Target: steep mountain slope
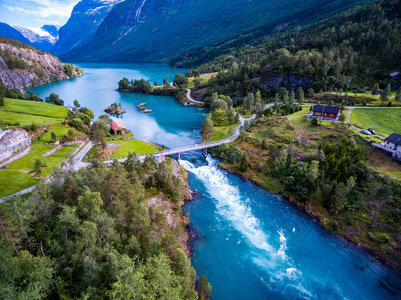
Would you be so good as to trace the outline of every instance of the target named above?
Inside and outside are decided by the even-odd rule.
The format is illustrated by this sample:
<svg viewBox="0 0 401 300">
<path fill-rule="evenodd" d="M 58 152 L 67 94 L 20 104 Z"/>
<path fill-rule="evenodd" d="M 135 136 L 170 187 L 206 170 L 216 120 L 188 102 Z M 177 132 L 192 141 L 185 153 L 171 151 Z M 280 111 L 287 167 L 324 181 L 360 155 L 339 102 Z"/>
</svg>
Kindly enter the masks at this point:
<svg viewBox="0 0 401 300">
<path fill-rule="evenodd" d="M 58 31 L 60 27 L 53 25 L 45 25 L 35 30 L 28 29 L 23 27 L 16 26 L 12 27 L 17 30 L 27 39 L 28 39 L 35 48 L 40 49 L 46 52 L 49 52 L 57 41 L 58 39 Z"/>
<path fill-rule="evenodd" d="M 341 11 L 368 0 L 359 0 L 351 2 L 344 0 L 319 0 L 315 1 L 307 0 L 302 1 L 296 0 L 279 1 L 275 0 L 235 0 L 229 1 L 217 0 L 213 1 L 205 0 L 128 0 L 114 7 L 102 24 L 93 39 L 86 44 L 62 56 L 64 60 L 79 61 L 165 61 L 178 54 L 207 45 L 215 44 L 269 24 L 282 28 L 303 20 L 291 20 L 295 13 L 308 15 L 311 10 L 313 14 L 309 19 L 318 20 L 337 11 Z M 313 9 L 319 6 L 319 10 Z"/>
<path fill-rule="evenodd" d="M 42 50 L 37 50 L 32 46 L 20 43 L 19 41 L 6 38 L 0 37 L 0 82 L 8 90 L 16 88 L 21 92 L 24 92 L 25 88 L 53 81 L 75 77 L 82 74 L 82 70 L 74 67 L 73 65 L 63 65 L 58 58 L 49 54 L 45 54 Z"/>
<path fill-rule="evenodd" d="M 20 32 L 9 25 L 5 23 L 0 22 L 0 36 L 8 38 L 17 40 L 25 44 L 31 45 L 31 43 L 27 38 L 23 36 Z"/>
<path fill-rule="evenodd" d="M 93 37 L 103 20 L 115 5 L 124 0 L 81 0 L 74 8 L 70 18 L 66 24 L 60 28 L 59 36 L 61 36 L 59 40 L 51 51 L 51 53 L 58 56 L 71 50 L 87 42 Z"/>
<path fill-rule="evenodd" d="M 301 85 L 305 91 L 312 87 L 314 91 L 326 91 L 341 90 L 349 92 L 365 92 L 365 87 L 370 87 L 377 83 L 383 89 L 390 85 L 395 91 L 401 87 L 401 78 L 399 74 L 401 63 L 401 34 L 401 0 L 396 0 L 364 5 L 344 12 L 323 21 L 275 36 L 269 36 L 256 44 L 237 48 L 233 47 L 230 52 L 200 66 L 193 70 L 188 71 L 188 76 L 195 76 L 202 73 L 219 72 L 208 84 L 199 84 L 192 90 L 194 97 L 206 98 L 216 91 L 222 94 L 236 97 L 245 96 L 250 92 L 261 91 L 263 97 L 272 99 L 282 87 L 295 91 Z M 181 61 L 175 60 L 183 65 L 192 58 L 190 54 Z M 336 99 L 342 101 L 341 97 Z"/>
</svg>

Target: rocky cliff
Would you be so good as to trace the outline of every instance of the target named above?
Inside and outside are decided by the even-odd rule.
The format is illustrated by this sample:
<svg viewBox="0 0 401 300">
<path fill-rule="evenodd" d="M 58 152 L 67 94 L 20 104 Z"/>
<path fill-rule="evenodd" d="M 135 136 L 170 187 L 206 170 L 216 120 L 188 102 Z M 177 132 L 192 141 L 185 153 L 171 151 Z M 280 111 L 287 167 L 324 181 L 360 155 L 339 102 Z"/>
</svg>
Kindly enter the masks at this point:
<svg viewBox="0 0 401 300">
<path fill-rule="evenodd" d="M 52 49 L 51 53 L 58 56 L 71 50 L 89 41 L 95 34 L 98 28 L 104 19 L 114 6 L 125 0 L 82 0 L 73 9 L 71 16 L 66 24 L 59 29 L 59 40 Z"/>
<path fill-rule="evenodd" d="M 23 44 L 17 41 L 4 38 L 0 38 L 0 82 L 9 90 L 15 88 L 24 93 L 25 88 L 46 83 L 51 81 L 55 81 L 77 76 L 81 74 L 81 70 L 69 65 L 68 68 L 62 64 L 58 58 L 49 54 L 45 54 L 42 50 L 38 50 L 31 46 Z"/>
</svg>

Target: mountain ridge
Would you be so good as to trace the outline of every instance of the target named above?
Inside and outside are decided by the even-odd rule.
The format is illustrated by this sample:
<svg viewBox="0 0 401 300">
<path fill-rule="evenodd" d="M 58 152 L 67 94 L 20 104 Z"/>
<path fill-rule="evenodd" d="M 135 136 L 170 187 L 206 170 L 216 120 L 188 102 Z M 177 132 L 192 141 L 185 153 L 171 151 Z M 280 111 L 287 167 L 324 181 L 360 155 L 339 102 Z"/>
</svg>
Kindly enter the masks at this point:
<svg viewBox="0 0 401 300">
<path fill-rule="evenodd" d="M 99 27 L 95 35 L 89 42 L 62 55 L 62 59 L 72 61 L 136 62 L 167 62 L 178 54 L 209 45 L 220 43 L 234 37 L 257 29 L 282 19 L 285 23 L 274 25 L 285 28 L 291 22 L 290 17 L 296 13 L 302 12 L 306 13 L 314 7 L 323 7 L 323 14 L 330 13 L 334 14 L 336 10 L 342 11 L 359 3 L 370 2 L 366 0 L 355 1 L 351 4 L 343 0 L 331 1 L 325 0 L 313 1 L 297 1 L 293 0 L 279 1 L 267 1 L 257 0 L 253 1 L 235 0 L 229 2 L 221 1 L 212 2 L 204 0 L 193 1 L 189 0 L 164 1 L 158 0 L 126 0 L 113 8 Z M 309 19 L 319 18 L 317 13 Z"/>
</svg>

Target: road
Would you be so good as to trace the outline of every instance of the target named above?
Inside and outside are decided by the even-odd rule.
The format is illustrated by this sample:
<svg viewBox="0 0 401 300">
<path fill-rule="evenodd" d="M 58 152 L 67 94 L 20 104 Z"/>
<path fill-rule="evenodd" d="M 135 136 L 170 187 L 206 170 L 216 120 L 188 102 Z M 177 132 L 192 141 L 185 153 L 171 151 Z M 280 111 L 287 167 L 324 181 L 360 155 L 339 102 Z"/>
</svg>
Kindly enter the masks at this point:
<svg viewBox="0 0 401 300">
<path fill-rule="evenodd" d="M 187 95 L 186 96 L 189 101 L 195 103 L 204 105 L 206 103 L 199 101 L 198 101 L 192 98 L 191 95 L 191 91 L 190 89 L 186 89 L 187 93 Z M 172 82 L 171 84 L 170 82 L 170 85 L 172 88 L 177 89 Z"/>
<path fill-rule="evenodd" d="M 250 121 L 256 118 L 256 114 L 251 117 L 246 119 L 240 116 L 239 115 L 240 125 L 237 126 L 234 134 L 224 140 L 217 142 L 204 143 L 192 146 L 178 148 L 165 150 L 161 152 L 153 154 L 156 157 L 165 156 L 192 151 L 196 151 L 210 148 L 219 146 L 223 144 L 232 142 L 236 140 L 239 136 L 241 127 L 243 127 L 246 121 Z M 89 142 L 71 161 L 68 165 L 68 167 L 76 171 L 82 168 L 91 165 L 82 161 L 85 156 L 93 146 L 92 142 Z M 354 109 L 359 108 L 364 108 L 375 109 L 379 108 L 383 109 L 386 108 L 401 109 L 401 107 L 360 107 L 350 106 L 345 108 L 349 109 L 346 119 L 346 122 L 350 123 L 350 118 Z M 6 198 L 0 199 L 0 203 L 7 201 L 10 197 L 22 195 L 32 192 L 36 186 L 33 186 L 10 196 Z M 195 100 L 191 98 L 190 94 L 191 90 L 187 89 L 187 96 L 189 100 L 198 103 L 204 103 Z M 275 105 L 275 103 L 271 103 L 264 105 L 263 110 L 264 110 Z M 149 154 L 137 156 L 141 160 L 145 159 Z M 124 162 L 127 158 L 121 158 L 117 160 L 120 162 Z M 114 161 L 105 161 L 104 164 L 109 164 Z M 171 82 L 170 85 L 172 88 L 176 88 Z M 359 129 L 353 126 L 352 126 L 355 130 L 359 131 Z M 303 103 L 306 104 L 312 104 L 310 103 Z M 48 179 L 47 181 L 52 180 Z"/>
</svg>

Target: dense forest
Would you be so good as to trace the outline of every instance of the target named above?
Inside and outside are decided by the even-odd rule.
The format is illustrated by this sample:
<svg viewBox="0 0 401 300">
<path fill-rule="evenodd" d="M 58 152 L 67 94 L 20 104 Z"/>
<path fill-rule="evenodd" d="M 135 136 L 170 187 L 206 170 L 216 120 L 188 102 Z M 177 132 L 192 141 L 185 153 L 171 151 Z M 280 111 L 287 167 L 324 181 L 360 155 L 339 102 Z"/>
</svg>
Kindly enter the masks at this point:
<svg viewBox="0 0 401 300">
<path fill-rule="evenodd" d="M 5 299 L 190 299 L 198 299 L 198 294 L 195 290 L 196 274 L 178 241 L 185 240 L 186 235 L 185 224 L 182 218 L 180 207 L 184 198 L 184 188 L 180 178 L 173 175 L 167 161 L 158 165 L 153 157 L 148 158 L 142 164 L 132 154 L 123 166 L 116 161 L 108 170 L 101 164 L 95 162 L 93 167 L 80 170 L 76 173 L 55 171 L 52 183 L 41 183 L 34 193 L 30 202 L 21 197 L 0 205 L 0 222 L 1 226 L 0 247 L 0 298 Z M 148 205 L 145 199 L 161 193 L 171 200 L 176 226 L 169 225 L 160 207 Z M 211 289 L 204 277 L 199 284 L 202 298 Z"/>
<path fill-rule="evenodd" d="M 306 89 L 312 87 L 315 91 L 340 89 L 346 91 L 363 91 L 366 86 L 370 87 L 378 82 L 382 88 L 390 84 L 394 88 L 398 88 L 400 81 L 400 77 L 394 77 L 389 74 L 400 69 L 401 61 L 401 38 L 400 31 L 401 1 L 396 1 L 383 1 L 378 4 L 370 4 L 347 11 L 313 25 L 303 28 L 299 27 L 291 31 L 274 36 L 268 36 L 259 44 L 255 46 L 240 47 L 227 54 L 205 63 L 188 72 L 186 76 L 197 76 L 202 73 L 219 72 L 217 76 L 212 78 L 208 84 L 199 84 L 194 90 L 196 95 L 197 89 L 202 96 L 210 96 L 213 91 L 228 95 L 244 95 L 259 89 L 264 97 L 273 97 L 279 87 L 284 87 L 295 90 L 300 85 Z M 191 59 L 191 55 L 182 57 L 182 64 L 186 65 L 186 60 Z M 173 65 L 180 66 L 176 60 Z"/>
</svg>

